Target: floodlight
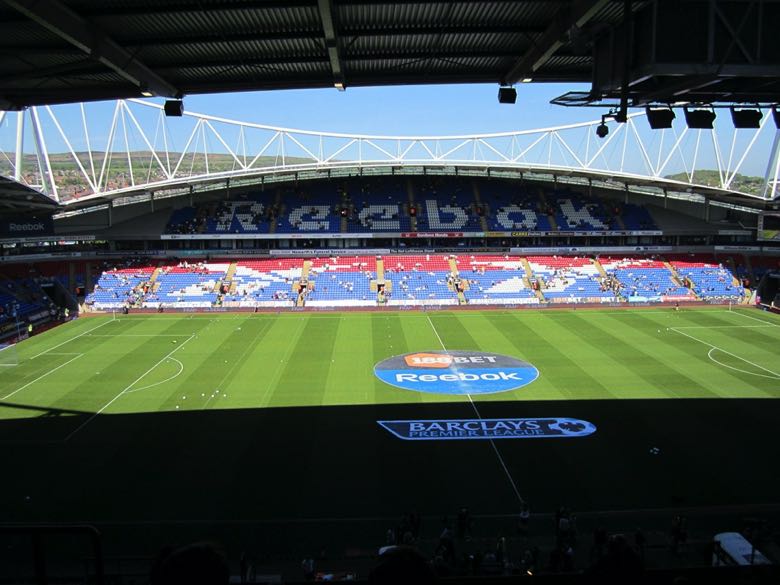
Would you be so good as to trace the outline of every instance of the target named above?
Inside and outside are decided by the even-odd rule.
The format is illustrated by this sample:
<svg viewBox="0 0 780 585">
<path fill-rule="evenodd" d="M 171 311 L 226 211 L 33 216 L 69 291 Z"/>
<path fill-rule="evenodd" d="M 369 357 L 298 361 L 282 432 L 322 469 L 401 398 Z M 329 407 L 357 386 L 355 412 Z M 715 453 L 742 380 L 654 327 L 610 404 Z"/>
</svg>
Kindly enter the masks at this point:
<svg viewBox="0 0 780 585">
<path fill-rule="evenodd" d="M 731 111 L 732 121 L 736 129 L 759 129 L 763 113 L 758 109 L 736 109 L 732 106 Z"/>
<path fill-rule="evenodd" d="M 676 116 L 674 112 L 671 108 L 654 108 L 646 107 L 646 116 L 651 129 L 655 130 L 658 129 L 667 129 L 672 128 L 672 123 Z"/>
<path fill-rule="evenodd" d="M 506 104 L 516 104 L 516 99 L 517 93 L 514 87 L 507 86 L 499 87 L 498 98 L 499 103 Z"/>
<path fill-rule="evenodd" d="M 182 117 L 184 109 L 182 100 L 166 100 L 164 104 L 164 111 L 166 116 L 173 117 Z"/>
<path fill-rule="evenodd" d="M 713 129 L 713 124 L 716 117 L 715 112 L 709 109 L 689 109 L 685 106 L 684 111 L 687 126 L 691 129 Z"/>
<path fill-rule="evenodd" d="M 606 124 L 602 121 L 602 122 L 596 129 L 596 135 L 600 138 L 604 138 L 608 135 L 609 131 L 609 129 Z"/>
</svg>

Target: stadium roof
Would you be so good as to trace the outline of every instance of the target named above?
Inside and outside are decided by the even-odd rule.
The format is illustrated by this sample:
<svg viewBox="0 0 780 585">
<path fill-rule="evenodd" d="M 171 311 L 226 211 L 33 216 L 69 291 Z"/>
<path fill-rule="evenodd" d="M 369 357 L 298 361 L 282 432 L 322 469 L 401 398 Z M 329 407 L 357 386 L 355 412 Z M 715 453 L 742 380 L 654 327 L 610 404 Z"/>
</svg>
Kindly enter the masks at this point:
<svg viewBox="0 0 780 585">
<path fill-rule="evenodd" d="M 41 210 L 46 210 L 53 211 L 60 208 L 59 204 L 49 197 L 32 188 L 4 176 L 0 176 L 0 215 L 11 213 Z"/>
<path fill-rule="evenodd" d="M 764 47 L 763 60 L 752 60 L 752 52 L 762 52 L 760 31 L 770 24 L 778 6 L 764 1 L 762 11 L 737 0 L 715 2 L 717 30 L 688 25 L 686 16 L 699 23 L 698 13 L 714 3 L 688 0 L 681 2 L 638 0 L 571 0 L 491 1 L 407 0 L 398 2 L 361 0 L 0 0 L 0 109 L 16 109 L 31 105 L 159 95 L 166 96 L 262 89 L 336 87 L 400 84 L 489 82 L 511 84 L 527 79 L 538 81 L 589 82 L 596 78 L 594 55 L 599 55 L 599 98 L 620 95 L 614 79 L 622 72 L 620 34 L 626 4 L 636 18 L 636 47 L 644 47 L 648 26 L 655 39 L 660 21 L 645 18 L 685 4 L 677 25 L 688 31 L 684 45 L 672 34 L 682 57 L 688 57 L 687 45 L 713 43 L 707 64 L 697 60 L 690 72 L 677 60 L 671 70 L 657 68 L 662 47 L 649 65 L 646 59 L 637 62 L 631 81 L 631 99 L 651 91 L 654 100 L 682 93 L 766 102 L 780 95 L 777 68 L 765 63 L 776 55 Z M 692 78 L 691 87 L 681 87 L 681 79 Z M 743 14 L 751 16 L 747 25 L 739 22 Z M 743 80 L 760 78 L 753 86 Z"/>
</svg>

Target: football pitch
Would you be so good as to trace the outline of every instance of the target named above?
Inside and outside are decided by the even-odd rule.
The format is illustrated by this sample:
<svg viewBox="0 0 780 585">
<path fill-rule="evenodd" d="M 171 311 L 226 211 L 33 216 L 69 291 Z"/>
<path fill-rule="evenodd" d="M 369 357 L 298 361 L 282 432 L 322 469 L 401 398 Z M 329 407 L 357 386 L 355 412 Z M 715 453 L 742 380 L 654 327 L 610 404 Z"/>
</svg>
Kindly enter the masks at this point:
<svg viewBox="0 0 780 585">
<path fill-rule="evenodd" d="M 776 436 L 780 391 L 780 317 L 748 308 L 706 307 L 698 309 L 661 307 L 645 309 L 583 309 L 500 311 L 112 315 L 79 319 L 18 344 L 0 371 L 0 444 L 5 472 L 0 489 L 0 513 L 10 521 L 156 522 L 194 520 L 207 522 L 312 520 L 328 518 L 391 517 L 416 509 L 431 516 L 451 514 L 462 504 L 481 514 L 515 514 L 522 498 L 537 512 L 551 511 L 564 502 L 578 511 L 693 506 L 777 504 L 780 482 L 774 468 L 780 454 Z M 591 423 L 596 430 L 586 436 L 513 437 L 484 440 L 402 440 L 377 421 L 486 421 L 566 417 Z M 392 385 L 380 379 L 381 363 L 397 355 L 432 361 L 415 375 L 402 372 Z M 445 382 L 418 382 L 435 377 L 442 354 L 472 359 L 475 374 L 440 376 Z M 519 378 L 478 368 L 494 354 L 516 362 L 534 375 Z"/>
</svg>

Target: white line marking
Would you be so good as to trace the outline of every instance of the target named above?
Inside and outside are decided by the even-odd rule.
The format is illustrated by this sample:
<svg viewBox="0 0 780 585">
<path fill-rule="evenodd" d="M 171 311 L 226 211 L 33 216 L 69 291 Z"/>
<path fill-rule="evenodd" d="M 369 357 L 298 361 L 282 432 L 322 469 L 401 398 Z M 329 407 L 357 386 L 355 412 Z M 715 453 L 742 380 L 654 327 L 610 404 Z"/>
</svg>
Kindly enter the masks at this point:
<svg viewBox="0 0 780 585">
<path fill-rule="evenodd" d="M 171 360 L 176 362 L 179 366 L 179 371 L 172 376 L 164 380 L 145 386 L 131 390 L 126 390 L 125 393 L 132 393 L 148 389 L 170 381 L 178 377 L 184 370 L 184 366 L 178 359 L 174 358 L 170 358 Z"/>
<path fill-rule="evenodd" d="M 78 354 L 60 354 L 63 355 L 74 355 L 74 357 L 60 365 L 48 371 L 40 376 L 14 391 L 4 397 L 0 398 L 0 400 L 5 400 L 36 382 L 60 369 L 61 368 L 81 357 L 85 354 L 80 353 Z"/>
<path fill-rule="evenodd" d="M 673 327 L 671 330 L 712 348 L 732 356 L 749 364 L 755 367 L 765 371 L 780 379 L 780 374 L 766 368 L 728 351 L 688 334 Z"/>
<path fill-rule="evenodd" d="M 493 439 L 488 439 L 507 477 L 516 496 L 521 504 L 525 504 L 525 501 L 521 495 L 515 482 L 506 465 L 504 460 L 499 451 Z M 429 323 L 441 345 L 443 350 L 448 351 L 442 340 L 429 315 L 425 314 Z M 479 420 L 482 421 L 483 419 L 474 402 L 471 395 L 467 393 L 467 397 Z"/>
<path fill-rule="evenodd" d="M 761 319 L 745 314 L 741 311 L 734 310 L 736 311 L 728 311 L 742 317 L 754 320 L 763 323 L 767 326 L 780 327 L 779 324 Z"/>
<path fill-rule="evenodd" d="M 137 383 L 152 371 L 166 359 L 170 357 L 176 352 L 183 348 L 186 344 L 194 338 L 194 335 L 192 335 L 180 345 L 167 354 L 145 372 L 91 416 L 86 421 L 80 425 L 63 440 L 66 442 L 96 417 L 123 395 L 127 392 Z"/>
<path fill-rule="evenodd" d="M 107 320 L 99 325 L 84 332 L 72 338 L 62 342 L 32 357 L 31 359 L 34 359 L 49 352 L 75 340 L 107 324 L 112 322 L 111 320 Z"/>
<path fill-rule="evenodd" d="M 89 337 L 104 337 L 108 338 L 121 337 L 187 337 L 195 333 L 169 334 L 125 334 L 121 333 L 112 335 L 110 334 L 90 334 Z"/>
<path fill-rule="evenodd" d="M 728 364 L 721 362 L 712 356 L 713 351 L 722 351 L 716 348 L 711 348 L 708 353 L 708 356 L 711 361 L 729 369 L 742 373 L 750 375 L 762 377 L 770 379 L 775 379 L 780 380 L 780 377 L 772 376 L 767 375 L 748 371 L 728 365 Z"/>
<path fill-rule="evenodd" d="M 731 328 L 770 328 L 774 326 L 770 324 L 765 325 L 731 325 L 709 326 L 685 326 L 677 327 L 677 329 L 708 329 Z"/>
</svg>

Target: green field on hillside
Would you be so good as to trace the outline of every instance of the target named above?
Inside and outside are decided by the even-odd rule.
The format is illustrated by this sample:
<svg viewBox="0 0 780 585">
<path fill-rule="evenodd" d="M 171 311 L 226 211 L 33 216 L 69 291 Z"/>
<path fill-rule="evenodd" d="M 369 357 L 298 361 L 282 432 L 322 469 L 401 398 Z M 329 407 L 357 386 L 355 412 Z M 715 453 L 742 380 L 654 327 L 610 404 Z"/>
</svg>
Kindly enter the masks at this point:
<svg viewBox="0 0 780 585">
<path fill-rule="evenodd" d="M 563 503 L 580 512 L 711 506 L 777 506 L 780 481 L 773 466 L 780 454 L 775 432 L 780 403 L 780 317 L 753 308 L 656 309 L 609 309 L 421 312 L 112 315 L 78 319 L 0 352 L 6 366 L 0 368 L 0 445 L 3 451 L 4 481 L 0 483 L 0 515 L 8 521 L 88 521 L 152 547 L 172 532 L 158 532 L 160 524 L 191 532 L 180 538 L 201 539 L 205 527 L 227 526 L 218 538 L 254 538 L 262 533 L 267 550 L 298 548 L 317 525 L 340 526 L 348 539 L 362 518 L 381 524 L 417 508 L 428 519 L 432 539 L 442 518 L 467 504 L 475 514 L 501 519 L 517 513 L 521 499 L 531 502 L 534 513 L 551 512 Z M 432 360 L 431 374 L 445 350 L 455 356 L 507 355 L 539 371 L 521 386 L 504 392 L 481 394 L 461 391 L 460 380 L 447 386 L 456 393 L 417 392 L 383 383 L 375 374 L 375 365 L 396 355 Z M 590 422 L 597 430 L 588 436 L 534 440 L 401 440 L 378 421 L 478 421 L 562 417 Z M 384 529 L 372 525 L 368 538 L 381 537 Z"/>
</svg>

